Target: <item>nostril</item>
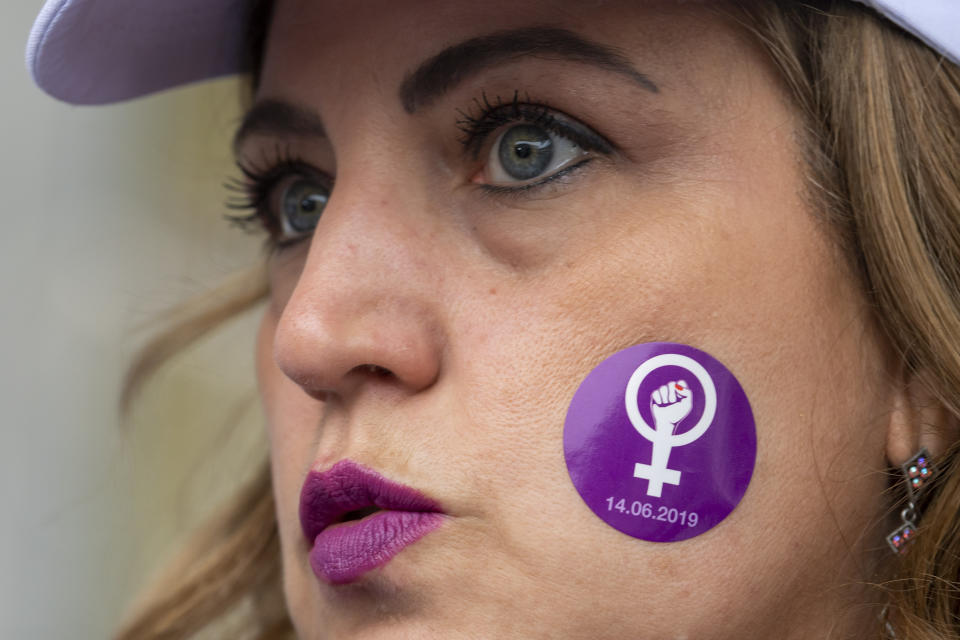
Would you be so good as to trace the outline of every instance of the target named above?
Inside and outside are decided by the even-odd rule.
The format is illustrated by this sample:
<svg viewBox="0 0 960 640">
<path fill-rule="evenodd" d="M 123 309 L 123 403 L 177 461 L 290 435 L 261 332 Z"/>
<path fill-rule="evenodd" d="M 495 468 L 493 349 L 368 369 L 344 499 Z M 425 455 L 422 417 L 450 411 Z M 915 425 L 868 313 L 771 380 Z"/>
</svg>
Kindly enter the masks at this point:
<svg viewBox="0 0 960 640">
<path fill-rule="evenodd" d="M 354 371 L 360 372 L 379 377 L 389 377 L 393 375 L 391 371 L 383 367 L 372 364 L 365 364 L 354 367 Z"/>
</svg>

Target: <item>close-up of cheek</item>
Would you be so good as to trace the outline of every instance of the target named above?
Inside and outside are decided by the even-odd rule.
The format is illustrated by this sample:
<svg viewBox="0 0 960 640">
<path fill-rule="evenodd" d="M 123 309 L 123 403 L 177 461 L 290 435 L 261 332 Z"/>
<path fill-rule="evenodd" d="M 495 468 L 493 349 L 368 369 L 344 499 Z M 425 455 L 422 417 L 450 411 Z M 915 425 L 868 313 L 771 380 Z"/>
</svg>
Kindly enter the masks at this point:
<svg viewBox="0 0 960 640">
<path fill-rule="evenodd" d="M 816 480 L 802 473 L 810 463 L 809 441 L 831 438 L 811 431 L 812 410 L 849 414 L 863 409 L 817 387 L 837 365 L 856 371 L 857 357 L 835 347 L 857 307 L 833 317 L 815 313 L 814 293 L 829 290 L 840 267 L 831 263 L 816 226 L 796 212 L 796 202 L 718 195 L 671 210 L 683 224 L 602 235 L 603 254 L 581 253 L 575 269 L 556 268 L 529 279 L 501 278 L 459 287 L 465 312 L 448 318 L 456 336 L 432 401 L 433 422 L 429 431 L 418 431 L 411 413 L 397 429 L 377 432 L 377 443 L 389 451 L 403 450 L 415 437 L 418 451 L 411 459 L 430 467 L 452 518 L 407 556 L 419 560 L 416 571 L 400 560 L 389 575 L 409 575 L 427 601 L 439 599 L 426 618 L 445 621 L 441 598 L 450 603 L 473 602 L 470 615 L 492 630 L 494 611 L 510 610 L 513 624 L 545 625 L 536 611 L 565 619 L 572 637 L 595 637 L 595 620 L 624 619 L 623 628 L 609 627 L 609 638 L 629 632 L 635 601 L 624 594 L 644 592 L 652 638 L 675 632 L 696 637 L 710 625 L 696 614 L 700 607 L 730 608 L 732 592 L 779 590 L 776 568 L 789 564 L 793 554 L 757 553 L 769 546 L 790 548 L 825 525 Z M 703 458 L 690 466 L 716 465 L 712 472 L 735 487 L 720 520 L 682 543 L 624 535 L 578 493 L 564 451 L 564 427 L 574 391 L 601 362 L 630 345 L 666 341 L 694 345 L 721 359 L 737 378 L 754 416 L 739 445 L 700 444 Z M 272 356 L 279 317 L 272 306 L 264 317 L 258 344 L 260 383 L 270 431 L 287 589 L 294 618 L 307 621 L 339 615 L 318 597 L 315 579 L 306 563 L 297 513 L 300 483 L 316 452 L 347 445 L 341 419 L 325 422 L 323 404 L 308 396 L 278 368 Z M 631 474 L 601 499 L 600 510 L 614 511 L 636 478 Z M 756 467 L 726 459 L 756 438 Z M 747 226 L 739 233 L 728 233 L 724 227 L 741 227 L 752 209 L 778 221 Z M 811 255 L 822 250 L 826 268 L 783 268 Z M 642 518 L 650 499 L 641 495 L 623 505 L 631 518 Z M 709 516 L 695 501 L 675 509 L 689 522 Z M 704 250 L 704 240 L 684 242 L 693 229 L 717 239 L 712 253 Z M 609 402 L 593 401 L 587 408 L 600 420 L 610 409 Z M 613 463 L 600 457 L 588 471 L 603 476 Z M 790 241 L 781 241 L 766 225 L 789 229 Z M 749 278 L 751 291 L 725 285 Z M 721 404 L 721 418 L 736 419 L 736 412 Z M 744 626 L 758 612 L 741 607 Z M 624 219 L 637 215 L 627 209 L 607 213 Z M 644 212 L 654 222 L 666 215 L 646 208 Z M 585 584 L 595 598 L 577 598 Z M 758 594 L 757 609 L 773 606 Z M 534 588 L 543 583 L 554 585 L 548 594 Z M 648 453 L 628 465 L 650 463 Z M 612 461 L 621 448 L 607 444 Z M 671 248 L 665 252 L 650 251 L 649 244 Z M 754 186 L 765 182 L 757 166 Z M 626 378 L 609 386 L 623 389 Z M 792 385 L 777 383 L 795 375 Z M 512 313 L 522 303 L 526 313 Z"/>
</svg>

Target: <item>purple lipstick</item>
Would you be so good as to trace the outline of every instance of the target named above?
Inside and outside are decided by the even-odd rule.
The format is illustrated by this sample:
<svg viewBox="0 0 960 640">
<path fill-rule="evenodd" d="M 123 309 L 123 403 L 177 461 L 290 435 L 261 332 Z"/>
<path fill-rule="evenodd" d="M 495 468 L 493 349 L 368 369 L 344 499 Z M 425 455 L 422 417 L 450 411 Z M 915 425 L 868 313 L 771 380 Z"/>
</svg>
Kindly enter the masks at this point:
<svg viewBox="0 0 960 640">
<path fill-rule="evenodd" d="M 325 472 L 309 472 L 302 488 L 300 503 L 300 518 L 304 535 L 313 546 L 309 556 L 312 569 L 318 578 L 330 584 L 342 584 L 355 581 L 370 570 L 383 566 L 405 548 L 442 524 L 443 513 L 438 504 L 416 490 L 394 482 L 371 470 L 349 460 L 342 460 Z"/>
</svg>

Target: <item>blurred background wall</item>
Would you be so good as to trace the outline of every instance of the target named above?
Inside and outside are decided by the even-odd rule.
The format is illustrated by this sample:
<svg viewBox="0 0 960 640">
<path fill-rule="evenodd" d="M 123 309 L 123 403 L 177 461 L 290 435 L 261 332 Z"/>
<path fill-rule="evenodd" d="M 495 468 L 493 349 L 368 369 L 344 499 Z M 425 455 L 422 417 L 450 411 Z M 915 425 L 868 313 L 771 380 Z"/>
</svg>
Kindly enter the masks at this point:
<svg viewBox="0 0 960 640">
<path fill-rule="evenodd" d="M 224 179 L 234 174 L 228 146 L 239 112 L 239 84 L 232 80 L 219 81 L 105 108 L 72 108 L 45 96 L 31 84 L 22 61 L 26 38 L 40 0 L 14 0 L 0 4 L 0 111 L 0 178 L 3 226 L 0 234 L 2 366 L 0 373 L 0 509 L 0 639 L 106 638 L 146 577 L 173 553 L 186 531 L 243 481 L 265 453 L 253 387 L 252 347 L 257 311 L 240 318 L 172 362 L 139 399 L 129 425 L 121 427 L 117 393 L 131 356 L 149 333 L 151 320 L 181 300 L 209 290 L 229 274 L 260 259 L 260 239 L 230 228 L 223 219 Z"/>
</svg>

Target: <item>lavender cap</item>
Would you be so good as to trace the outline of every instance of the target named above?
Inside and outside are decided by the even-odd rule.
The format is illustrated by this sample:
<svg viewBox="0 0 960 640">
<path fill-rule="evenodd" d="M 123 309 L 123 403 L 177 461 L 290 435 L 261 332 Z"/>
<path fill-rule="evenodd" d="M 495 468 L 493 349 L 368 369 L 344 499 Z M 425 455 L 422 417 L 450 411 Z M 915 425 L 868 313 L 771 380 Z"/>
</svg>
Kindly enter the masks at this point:
<svg viewBox="0 0 960 640">
<path fill-rule="evenodd" d="M 105 104 L 133 98 L 180 85 L 244 71 L 243 41 L 250 0 L 47 0 L 34 25 L 27 44 L 27 67 L 35 83 L 53 97 L 74 104 Z M 956 64 L 960 64 L 960 0 L 857 0 L 871 7 L 916 36 Z"/>
<path fill-rule="evenodd" d="M 51 96 L 72 104 L 91 105 L 114 103 L 193 82 L 241 72 L 245 58 L 243 48 L 250 0 L 46 0 L 28 38 L 26 55 L 27 67 L 35 83 Z"/>
</svg>

